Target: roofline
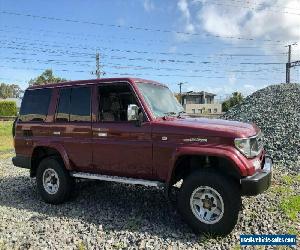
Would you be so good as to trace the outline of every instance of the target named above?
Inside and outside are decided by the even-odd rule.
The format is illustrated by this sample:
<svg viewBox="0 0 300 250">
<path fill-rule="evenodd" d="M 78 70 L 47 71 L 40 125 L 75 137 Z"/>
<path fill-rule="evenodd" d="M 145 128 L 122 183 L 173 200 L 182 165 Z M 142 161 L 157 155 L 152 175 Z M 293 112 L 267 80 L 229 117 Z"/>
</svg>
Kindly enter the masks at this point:
<svg viewBox="0 0 300 250">
<path fill-rule="evenodd" d="M 186 92 L 182 93 L 182 96 L 190 96 L 201 95 L 205 94 L 207 97 L 207 95 L 212 96 L 216 96 L 216 94 L 211 93 L 203 91 L 199 92 L 189 92 L 191 93 Z"/>
<path fill-rule="evenodd" d="M 139 78 L 123 77 L 125 78 L 109 78 L 93 79 L 81 80 L 67 81 L 56 83 L 49 83 L 40 85 L 36 85 L 28 87 L 27 89 L 29 90 L 33 89 L 50 88 L 54 88 L 68 86 L 90 84 L 104 83 L 111 82 L 123 82 L 121 81 L 128 82 L 133 82 L 137 83 L 141 82 L 160 85 L 166 86 L 165 85 L 155 81 Z"/>
</svg>

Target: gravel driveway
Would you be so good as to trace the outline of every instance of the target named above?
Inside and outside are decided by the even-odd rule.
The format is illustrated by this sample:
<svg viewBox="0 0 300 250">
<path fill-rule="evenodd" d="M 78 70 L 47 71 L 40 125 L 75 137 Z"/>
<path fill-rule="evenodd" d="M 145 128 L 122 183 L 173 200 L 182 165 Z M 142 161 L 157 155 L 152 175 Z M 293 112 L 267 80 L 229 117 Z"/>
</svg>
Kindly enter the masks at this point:
<svg viewBox="0 0 300 250">
<path fill-rule="evenodd" d="M 292 223 L 278 207 L 278 196 L 270 191 L 257 197 L 242 199 L 245 207 L 241 214 L 240 221 L 233 232 L 225 238 L 213 239 L 207 235 L 195 236 L 183 222 L 173 207 L 166 202 L 160 190 L 122 184 L 104 183 L 93 181 L 80 182 L 77 186 L 80 190 L 69 203 L 61 205 L 52 205 L 46 204 L 40 200 L 36 192 L 34 179 L 30 179 L 28 171 L 23 169 L 18 169 L 11 164 L 11 159 L 0 160 L 0 249 L 93 249 L 201 249 L 239 249 L 239 235 L 247 233 L 267 234 L 276 233 L 287 233 Z M 294 191 L 299 193 L 299 186 L 295 185 Z M 296 228 L 300 229 L 299 221 L 295 223 Z"/>
</svg>

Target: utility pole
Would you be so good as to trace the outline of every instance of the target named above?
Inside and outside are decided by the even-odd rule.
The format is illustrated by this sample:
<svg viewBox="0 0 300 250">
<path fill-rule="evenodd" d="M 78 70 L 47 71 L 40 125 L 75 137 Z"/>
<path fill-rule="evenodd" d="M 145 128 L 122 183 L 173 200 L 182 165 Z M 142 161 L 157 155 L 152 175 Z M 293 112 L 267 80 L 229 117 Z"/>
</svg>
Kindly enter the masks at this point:
<svg viewBox="0 0 300 250">
<path fill-rule="evenodd" d="M 101 74 L 100 69 L 100 55 L 97 51 L 96 56 L 96 72 L 95 73 L 98 79 L 99 79 Z"/>
<path fill-rule="evenodd" d="M 95 72 L 91 72 L 92 75 L 96 75 L 97 79 L 100 79 L 101 74 L 102 74 L 100 70 L 100 55 L 97 51 L 96 56 L 96 68 Z"/>
<path fill-rule="evenodd" d="M 179 82 L 181 83 L 178 83 L 180 91 L 180 102 L 183 106 L 182 93 L 182 85 L 186 83 Z"/>
<path fill-rule="evenodd" d="M 291 45 L 288 45 L 288 62 L 286 64 L 286 83 L 290 83 L 290 71 L 291 55 Z"/>
<path fill-rule="evenodd" d="M 291 61 L 291 47 L 292 45 L 296 45 L 296 43 L 289 45 L 288 46 L 288 62 L 286 64 L 286 83 L 290 83 L 290 69 L 297 66 L 300 66 L 300 60 L 292 62 Z"/>
</svg>

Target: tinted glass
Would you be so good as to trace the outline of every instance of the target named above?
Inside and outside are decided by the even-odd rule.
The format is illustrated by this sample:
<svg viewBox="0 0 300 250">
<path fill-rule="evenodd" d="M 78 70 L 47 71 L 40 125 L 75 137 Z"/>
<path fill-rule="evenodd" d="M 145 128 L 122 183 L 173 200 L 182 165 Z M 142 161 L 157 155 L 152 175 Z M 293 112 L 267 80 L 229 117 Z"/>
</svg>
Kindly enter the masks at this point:
<svg viewBox="0 0 300 250">
<path fill-rule="evenodd" d="M 70 102 L 71 88 L 66 88 L 68 89 L 61 89 L 59 93 L 59 103 L 57 108 L 56 121 L 57 122 L 68 122 L 70 118 Z"/>
<path fill-rule="evenodd" d="M 71 100 L 70 121 L 77 122 L 86 122 L 91 121 L 90 111 L 91 101 L 90 102 L 91 92 L 90 87 L 80 87 L 72 89 L 71 98 Z"/>
<path fill-rule="evenodd" d="M 23 121 L 43 121 L 45 120 L 48 113 L 48 109 L 51 97 L 52 89 L 46 88 L 45 89 L 27 90 L 24 95 L 21 108 L 20 111 L 20 120 Z"/>
</svg>

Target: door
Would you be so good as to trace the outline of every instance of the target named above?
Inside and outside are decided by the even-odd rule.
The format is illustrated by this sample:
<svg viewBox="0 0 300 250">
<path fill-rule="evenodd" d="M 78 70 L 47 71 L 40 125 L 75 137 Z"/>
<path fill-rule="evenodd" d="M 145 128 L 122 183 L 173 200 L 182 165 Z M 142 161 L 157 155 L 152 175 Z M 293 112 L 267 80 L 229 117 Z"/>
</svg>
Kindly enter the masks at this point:
<svg viewBox="0 0 300 250">
<path fill-rule="evenodd" d="M 131 87 L 128 83 L 111 83 L 109 84 L 103 84 L 99 85 L 97 90 L 98 116 L 97 121 L 93 123 L 92 127 L 93 135 L 93 163 L 97 172 L 103 174 L 141 178 L 152 178 L 152 150 L 151 127 L 150 122 L 145 121 L 140 127 L 136 126 L 135 121 L 127 121 L 127 108 L 129 104 L 135 104 L 140 106 Z"/>
<path fill-rule="evenodd" d="M 92 171 L 92 142 L 91 119 L 91 88 L 87 86 L 75 86 L 73 87 L 60 88 L 59 93 L 58 102 L 54 122 L 51 126 L 52 134 L 52 142 L 57 143 L 63 146 L 67 153 L 71 164 L 74 169 L 78 171 Z"/>
</svg>

